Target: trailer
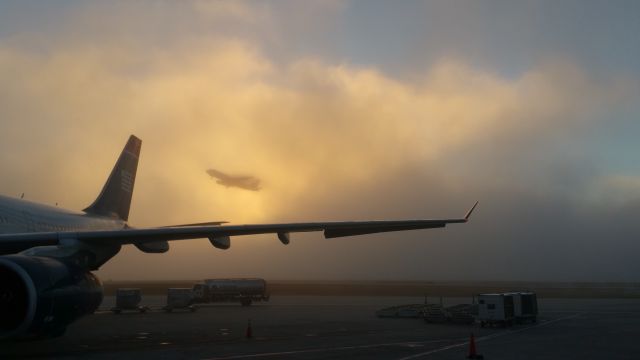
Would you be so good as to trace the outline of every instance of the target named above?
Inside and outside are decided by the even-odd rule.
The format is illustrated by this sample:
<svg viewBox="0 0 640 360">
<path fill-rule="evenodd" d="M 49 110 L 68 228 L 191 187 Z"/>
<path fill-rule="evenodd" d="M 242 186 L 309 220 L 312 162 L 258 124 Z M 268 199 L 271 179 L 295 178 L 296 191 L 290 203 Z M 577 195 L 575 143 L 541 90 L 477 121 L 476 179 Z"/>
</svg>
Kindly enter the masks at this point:
<svg viewBox="0 0 640 360">
<path fill-rule="evenodd" d="M 514 305 L 514 295 L 511 293 L 498 293 L 494 294 L 482 294 L 478 295 L 478 319 L 480 322 L 481 327 L 493 325 L 511 326 L 515 320 Z"/>
<path fill-rule="evenodd" d="M 267 285 L 265 279 L 253 278 L 244 278 L 242 279 L 208 279 L 194 285 L 193 289 L 194 299 L 194 303 L 236 302 L 238 302 L 243 306 L 250 306 L 253 302 L 268 301 L 270 296 L 267 292 Z"/>
<path fill-rule="evenodd" d="M 447 307 L 445 310 L 447 313 L 448 320 L 453 323 L 462 324 L 473 324 L 475 321 L 475 314 L 477 314 L 477 306 L 473 304 L 459 304 L 453 306 Z"/>
<path fill-rule="evenodd" d="M 469 325 L 474 323 L 477 312 L 477 305 L 473 304 L 461 304 L 450 306 L 445 308 L 440 304 L 428 304 L 411 304 L 388 307 L 376 311 L 376 316 L 380 318 L 421 318 L 427 323 L 446 323 L 465 324 Z"/>
<path fill-rule="evenodd" d="M 141 298 L 142 300 L 141 291 L 139 288 L 120 288 L 116 290 L 116 306 L 111 309 L 112 313 L 119 314 L 125 310 L 130 310 L 137 311 L 141 313 L 147 312 L 150 309 L 146 306 L 140 306 Z"/>
<path fill-rule="evenodd" d="M 523 323 L 529 321 L 533 323 L 537 322 L 538 309 L 537 302 L 537 297 L 535 293 L 531 292 L 514 292 L 506 294 L 513 296 L 514 301 L 514 318 L 517 323 Z"/>
<path fill-rule="evenodd" d="M 389 307 L 384 308 L 376 311 L 376 316 L 380 318 L 418 318 L 422 317 L 426 307 L 430 305 L 418 304 L 409 304 L 405 305 L 401 305 Z"/>
<path fill-rule="evenodd" d="M 167 303 L 163 310 L 167 312 L 171 312 L 175 309 L 183 309 L 194 312 L 198 309 L 193 305 L 194 296 L 193 295 L 193 290 L 190 288 L 168 288 L 167 291 Z"/>
<path fill-rule="evenodd" d="M 426 323 L 445 323 L 449 321 L 447 314 L 444 308 L 440 305 L 434 304 L 430 304 L 425 310 L 423 314 L 423 318 Z"/>
<path fill-rule="evenodd" d="M 520 294 L 522 306 L 520 314 L 516 314 L 519 318 L 520 322 L 528 320 L 534 323 L 537 322 L 538 310 L 537 295 L 532 292 L 521 292 Z"/>
</svg>

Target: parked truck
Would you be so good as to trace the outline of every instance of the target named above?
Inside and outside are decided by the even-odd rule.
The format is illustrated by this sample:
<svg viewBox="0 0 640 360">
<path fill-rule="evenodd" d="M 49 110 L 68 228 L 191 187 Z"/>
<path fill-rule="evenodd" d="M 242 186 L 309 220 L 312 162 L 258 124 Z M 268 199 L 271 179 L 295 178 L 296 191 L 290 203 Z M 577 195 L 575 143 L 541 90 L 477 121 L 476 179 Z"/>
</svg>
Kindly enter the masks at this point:
<svg viewBox="0 0 640 360">
<path fill-rule="evenodd" d="M 239 302 L 243 306 L 250 306 L 253 302 L 268 301 L 270 296 L 267 292 L 267 285 L 265 279 L 253 278 L 245 278 L 243 279 L 208 279 L 194 285 L 193 289 L 194 299 L 194 303 L 231 302 Z"/>
</svg>

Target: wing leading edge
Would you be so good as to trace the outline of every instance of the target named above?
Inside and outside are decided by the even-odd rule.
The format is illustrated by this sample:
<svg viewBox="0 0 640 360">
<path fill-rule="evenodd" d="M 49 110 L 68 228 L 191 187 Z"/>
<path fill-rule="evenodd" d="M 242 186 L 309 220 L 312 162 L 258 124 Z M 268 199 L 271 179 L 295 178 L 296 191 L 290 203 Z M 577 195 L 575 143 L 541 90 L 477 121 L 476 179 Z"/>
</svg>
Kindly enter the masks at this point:
<svg viewBox="0 0 640 360">
<path fill-rule="evenodd" d="M 46 245 L 57 245 L 61 239 L 75 239 L 90 244 L 140 244 L 150 242 L 184 240 L 203 238 L 209 238 L 214 245 L 216 239 L 227 239 L 233 236 L 264 234 L 278 234 L 278 238 L 286 245 L 289 241 L 289 232 L 309 232 L 324 231 L 324 238 L 332 238 L 388 232 L 436 228 L 441 228 L 452 223 L 466 223 L 477 205 L 477 201 L 464 218 L 454 219 L 398 220 L 390 221 L 317 222 L 246 225 L 218 225 L 186 226 L 148 228 L 130 228 L 119 230 L 100 230 L 96 231 L 31 233 L 0 235 L 0 253 L 7 249 L 14 250 Z"/>
</svg>

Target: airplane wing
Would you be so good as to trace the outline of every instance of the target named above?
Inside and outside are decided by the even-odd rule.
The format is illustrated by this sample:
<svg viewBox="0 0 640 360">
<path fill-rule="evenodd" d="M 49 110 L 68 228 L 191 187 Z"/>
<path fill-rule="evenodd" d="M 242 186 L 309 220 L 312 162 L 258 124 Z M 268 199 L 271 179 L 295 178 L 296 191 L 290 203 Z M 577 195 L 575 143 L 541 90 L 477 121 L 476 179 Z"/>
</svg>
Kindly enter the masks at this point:
<svg viewBox="0 0 640 360">
<path fill-rule="evenodd" d="M 215 221 L 211 222 L 195 223 L 185 224 L 171 225 L 167 226 L 163 226 L 163 228 L 180 227 L 184 227 L 203 226 L 209 226 L 220 225 L 228 223 L 227 221 Z"/>
<path fill-rule="evenodd" d="M 249 235 L 273 233 L 277 235 L 280 241 L 285 244 L 289 243 L 289 232 L 307 232 L 324 231 L 324 238 L 333 238 L 387 232 L 436 228 L 440 228 L 452 223 L 466 223 L 477 205 L 477 201 L 464 218 L 452 219 L 436 219 L 381 221 L 323 222 L 245 225 L 220 225 L 188 226 L 145 228 L 130 228 L 118 230 L 107 230 L 68 232 L 25 233 L 0 235 L 0 253 L 10 249 L 15 251 L 20 249 L 24 250 L 35 246 L 56 245 L 65 240 L 76 240 L 95 245 L 105 244 L 141 244 L 149 242 L 184 240 L 203 238 L 208 238 L 214 246 L 225 249 L 230 245 L 229 238 L 233 236 Z"/>
</svg>

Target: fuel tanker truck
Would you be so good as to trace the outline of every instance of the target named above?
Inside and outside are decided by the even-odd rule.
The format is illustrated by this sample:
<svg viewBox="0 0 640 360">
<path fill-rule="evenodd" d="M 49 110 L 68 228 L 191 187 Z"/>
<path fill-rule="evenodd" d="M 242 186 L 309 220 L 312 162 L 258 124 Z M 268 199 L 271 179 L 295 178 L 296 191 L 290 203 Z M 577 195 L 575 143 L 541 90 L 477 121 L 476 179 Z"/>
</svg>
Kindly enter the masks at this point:
<svg viewBox="0 0 640 360">
<path fill-rule="evenodd" d="M 243 278 L 239 279 L 207 279 L 194 285 L 193 289 L 194 303 L 234 302 L 238 302 L 243 306 L 250 306 L 253 302 L 268 301 L 270 296 L 267 292 L 267 285 L 265 279 L 255 278 Z"/>
</svg>

